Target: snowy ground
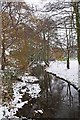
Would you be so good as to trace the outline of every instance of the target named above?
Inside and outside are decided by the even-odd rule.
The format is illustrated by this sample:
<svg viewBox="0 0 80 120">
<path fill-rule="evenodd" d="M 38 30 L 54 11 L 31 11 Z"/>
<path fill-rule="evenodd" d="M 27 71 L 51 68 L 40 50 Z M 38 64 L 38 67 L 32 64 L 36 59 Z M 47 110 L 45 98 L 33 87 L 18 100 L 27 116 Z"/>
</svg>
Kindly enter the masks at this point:
<svg viewBox="0 0 80 120">
<path fill-rule="evenodd" d="M 14 84 L 13 85 L 13 100 L 9 103 L 5 103 L 4 105 L 0 105 L 0 120 L 3 118 L 9 117 L 10 118 L 14 118 L 15 113 L 18 111 L 18 108 L 23 108 L 21 107 L 25 104 L 28 104 L 28 101 L 27 100 L 23 102 L 21 101 L 23 100 L 21 100 L 24 94 L 27 93 L 33 98 L 36 98 L 40 96 L 39 92 L 41 91 L 39 84 L 36 83 L 40 81 L 34 76 L 29 76 L 27 73 L 22 76 L 20 76 L 21 80 L 22 81 L 18 81 Z M 58 76 L 69 81 L 73 84 L 78 88 L 78 61 L 76 60 L 70 60 L 70 69 L 67 69 L 66 65 L 66 61 L 56 61 L 50 62 L 50 66 L 46 68 L 47 71 L 51 73 L 56 74 L 56 76 Z M 41 112 L 41 113 L 43 112 L 39 110 L 34 112 L 38 113 L 36 112 Z"/>
<path fill-rule="evenodd" d="M 70 60 L 70 69 L 67 69 L 66 65 L 66 61 L 56 61 L 50 62 L 50 63 L 49 67 L 46 68 L 46 72 L 47 71 L 54 74 L 59 77 L 71 82 L 73 84 L 78 88 L 78 81 L 79 83 L 78 78 L 78 61 L 76 60 Z"/>
<path fill-rule="evenodd" d="M 39 95 L 39 93 L 41 90 L 39 86 L 40 85 L 33 82 L 39 81 L 36 77 L 32 76 L 23 75 L 25 76 L 21 76 L 22 80 L 23 81 L 19 81 L 14 84 L 13 85 L 13 100 L 9 103 L 5 103 L 4 105 L 0 105 L 0 120 L 3 118 L 7 118 L 6 117 L 10 118 L 14 118 L 15 113 L 18 111 L 18 108 L 23 108 L 21 107 L 25 104 L 28 104 L 28 101 L 24 101 L 23 103 L 21 99 L 24 94 L 27 93 L 33 98 L 37 98 Z"/>
</svg>

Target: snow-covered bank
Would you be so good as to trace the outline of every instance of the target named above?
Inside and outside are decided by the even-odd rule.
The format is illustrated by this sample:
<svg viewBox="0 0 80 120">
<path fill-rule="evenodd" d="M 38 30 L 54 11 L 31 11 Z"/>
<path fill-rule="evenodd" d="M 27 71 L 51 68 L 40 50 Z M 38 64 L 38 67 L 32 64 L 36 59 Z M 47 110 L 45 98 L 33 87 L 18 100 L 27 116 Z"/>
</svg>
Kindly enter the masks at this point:
<svg viewBox="0 0 80 120">
<path fill-rule="evenodd" d="M 3 118 L 7 118 L 5 117 L 12 118 L 16 118 L 16 116 L 14 116 L 18 110 L 18 108 L 23 108 L 21 107 L 25 104 L 28 104 L 28 100 L 22 102 L 22 98 L 25 93 L 28 93 L 30 97 L 35 98 L 37 98 L 39 96 L 39 92 L 41 91 L 39 84 L 34 83 L 35 81 L 39 81 L 36 77 L 32 76 L 28 76 L 25 75 L 21 76 L 22 80 L 20 81 L 15 82 L 17 83 L 13 83 L 13 98 L 11 102 L 9 103 L 5 103 L 5 104 L 0 106 L 0 120 Z"/>
<path fill-rule="evenodd" d="M 67 69 L 66 65 L 67 67 L 66 62 L 67 61 L 56 61 L 50 62 L 49 68 L 48 66 L 46 69 L 47 72 L 55 74 L 55 75 L 68 81 L 72 84 L 76 86 L 78 89 L 78 61 L 76 60 L 70 60 L 70 69 Z"/>
</svg>

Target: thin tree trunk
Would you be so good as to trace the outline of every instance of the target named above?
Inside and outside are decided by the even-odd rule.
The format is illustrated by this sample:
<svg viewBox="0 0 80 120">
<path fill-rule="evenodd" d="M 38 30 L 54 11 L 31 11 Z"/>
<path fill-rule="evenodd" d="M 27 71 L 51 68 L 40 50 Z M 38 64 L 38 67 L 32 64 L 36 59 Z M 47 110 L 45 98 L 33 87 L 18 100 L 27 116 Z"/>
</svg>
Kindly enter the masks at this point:
<svg viewBox="0 0 80 120">
<path fill-rule="evenodd" d="M 69 41 L 67 33 L 66 23 L 64 23 L 65 25 L 66 34 L 67 44 L 67 66 L 68 70 L 70 68 L 69 57 L 70 59 L 70 54 L 69 45 Z"/>
<path fill-rule="evenodd" d="M 68 49 L 67 58 L 67 68 L 69 69 L 70 68 L 69 61 L 69 51 Z"/>
<path fill-rule="evenodd" d="M 6 61 L 5 54 L 5 47 L 4 38 L 2 41 L 2 50 L 1 63 L 1 70 L 4 70 L 5 68 Z"/>
</svg>

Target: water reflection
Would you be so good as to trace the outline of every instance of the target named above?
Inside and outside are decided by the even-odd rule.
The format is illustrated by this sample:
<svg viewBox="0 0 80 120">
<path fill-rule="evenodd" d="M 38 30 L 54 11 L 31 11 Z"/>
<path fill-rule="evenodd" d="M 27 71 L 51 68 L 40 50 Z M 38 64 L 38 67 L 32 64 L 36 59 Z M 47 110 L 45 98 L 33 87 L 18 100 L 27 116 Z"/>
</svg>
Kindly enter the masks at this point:
<svg viewBox="0 0 80 120">
<path fill-rule="evenodd" d="M 39 84 L 41 89 L 40 96 L 41 97 L 35 98 L 31 98 L 28 93 L 25 93 L 22 99 L 22 101 L 28 100 L 28 104 L 25 105 L 21 108 L 23 109 L 19 109 L 16 115 L 16 116 L 20 117 L 23 116 L 21 117 L 32 118 L 76 118 L 78 117 L 79 119 L 79 115 L 78 98 L 78 94 L 76 90 L 72 87 L 71 88 L 71 92 L 69 95 L 69 90 L 67 95 L 67 91 L 67 83 L 66 83 L 59 79 L 57 79 L 53 76 L 52 76 L 46 72 L 44 66 L 42 66 L 38 64 L 37 66 L 33 67 L 32 67 L 31 71 L 31 75 L 32 75 L 36 76 L 39 80 L 39 83 L 36 84 Z"/>
</svg>

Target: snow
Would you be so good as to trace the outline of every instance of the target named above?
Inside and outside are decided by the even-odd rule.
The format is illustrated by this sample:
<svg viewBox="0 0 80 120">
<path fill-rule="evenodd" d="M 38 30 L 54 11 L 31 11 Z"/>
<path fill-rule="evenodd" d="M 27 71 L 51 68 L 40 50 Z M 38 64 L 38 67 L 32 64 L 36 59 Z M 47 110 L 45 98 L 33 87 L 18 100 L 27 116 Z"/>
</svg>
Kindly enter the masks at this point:
<svg viewBox="0 0 80 120">
<path fill-rule="evenodd" d="M 5 54 L 8 55 L 9 55 L 9 53 L 6 49 L 5 51 Z"/>
<path fill-rule="evenodd" d="M 43 114 L 43 111 L 41 110 L 35 110 L 35 113 L 39 113 Z"/>
<path fill-rule="evenodd" d="M 78 88 L 78 61 L 76 59 L 74 60 L 71 59 L 70 62 L 70 69 L 67 69 L 66 65 L 67 67 L 66 61 L 56 61 L 50 62 L 49 68 L 48 66 L 46 69 L 46 71 L 52 73 L 57 75 L 55 76 L 57 76 L 66 80 L 72 83 L 73 84 Z"/>
<path fill-rule="evenodd" d="M 19 92 L 22 88 L 22 87 L 26 85 L 26 83 L 20 82 L 17 83 L 13 85 L 13 89 L 14 93 L 13 92 L 14 101 L 13 99 L 12 104 L 18 104 L 16 103 L 21 102 L 21 99 L 23 94 L 19 94 L 21 93 Z"/>
<path fill-rule="evenodd" d="M 43 114 L 43 111 L 41 110 L 36 110 L 40 113 Z"/>
<path fill-rule="evenodd" d="M 24 75 L 23 77 L 22 75 L 22 80 L 26 82 L 33 82 L 31 83 L 38 81 L 40 81 L 34 76 L 28 76 Z"/>
<path fill-rule="evenodd" d="M 24 93 L 22 94 L 19 93 L 20 89 L 22 89 L 23 86 L 25 86 L 26 84 L 21 82 L 17 82 L 17 83 L 13 84 L 13 100 L 8 104 L 8 103 L 5 103 L 5 105 L 2 105 L 0 106 L 0 119 L 5 118 L 7 116 L 11 118 L 16 114 L 16 111 L 18 111 L 18 108 L 22 108 L 23 105 L 28 103 L 28 101 L 25 101 L 23 102 L 21 101 L 21 99 Z M 11 110 L 9 111 L 9 109 Z M 5 113 L 5 114 L 4 113 Z M 4 114 L 4 115 L 3 115 Z"/>
<path fill-rule="evenodd" d="M 40 96 L 39 93 L 41 90 L 38 84 L 34 84 L 30 85 L 32 84 L 27 84 L 27 86 L 29 90 L 27 93 L 29 93 L 32 98 L 36 98 Z"/>
<path fill-rule="evenodd" d="M 16 105 L 17 108 L 21 108 L 23 105 L 28 103 L 28 101 L 23 101 L 25 102 L 19 103 Z"/>
<path fill-rule="evenodd" d="M 28 74 L 24 74 L 21 78 L 22 78 L 22 82 L 20 81 L 16 81 L 18 82 L 13 83 L 13 98 L 11 102 L 9 103 L 5 103 L 5 104 L 0 106 L 0 120 L 3 118 L 6 118 L 8 116 L 10 118 L 14 118 L 17 116 L 14 116 L 18 110 L 18 108 L 23 108 L 21 107 L 25 104 L 28 104 L 28 101 L 27 100 L 23 102 L 21 101 L 23 100 L 21 100 L 24 94 L 27 93 L 33 98 L 35 98 L 39 97 L 39 93 L 41 90 L 39 84 L 33 84 L 33 82 L 38 81 L 40 81 L 34 76 L 28 76 Z"/>
<path fill-rule="evenodd" d="M 27 90 L 28 88 L 28 92 L 26 93 L 30 93 L 29 94 L 32 98 L 36 98 L 39 97 L 39 93 L 41 90 L 39 84 L 30 84 L 36 82 L 36 81 L 40 81 L 34 76 L 28 76 L 24 75 L 23 77 L 22 75 L 22 79 L 24 83 L 26 83 L 27 88 L 26 88 L 23 90 L 21 90 L 22 92 Z"/>
<path fill-rule="evenodd" d="M 78 67 L 78 72 L 79 70 L 78 75 L 78 88 L 80 91 L 80 64 Z"/>
<path fill-rule="evenodd" d="M 0 106 L 0 120 L 3 118 L 3 108 L 4 107 Z"/>
<path fill-rule="evenodd" d="M 38 84 L 34 84 L 28 83 L 26 82 L 31 82 L 38 81 L 38 79 L 36 77 L 32 76 L 24 76 L 26 75 L 22 76 L 22 78 L 23 82 L 18 82 L 13 85 L 14 96 L 13 94 L 14 99 L 11 104 L 15 106 L 17 108 L 21 108 L 25 103 L 29 103 L 27 102 L 29 101 L 21 102 L 21 99 L 23 95 L 26 91 L 26 93 L 30 93 L 28 94 L 33 98 L 37 98 L 39 93 L 41 90 Z M 23 92 L 21 93 L 21 95 L 19 91 Z M 21 88 L 25 87 L 24 88 L 24 89 Z M 18 103 L 19 101 L 20 103 Z"/>
</svg>

